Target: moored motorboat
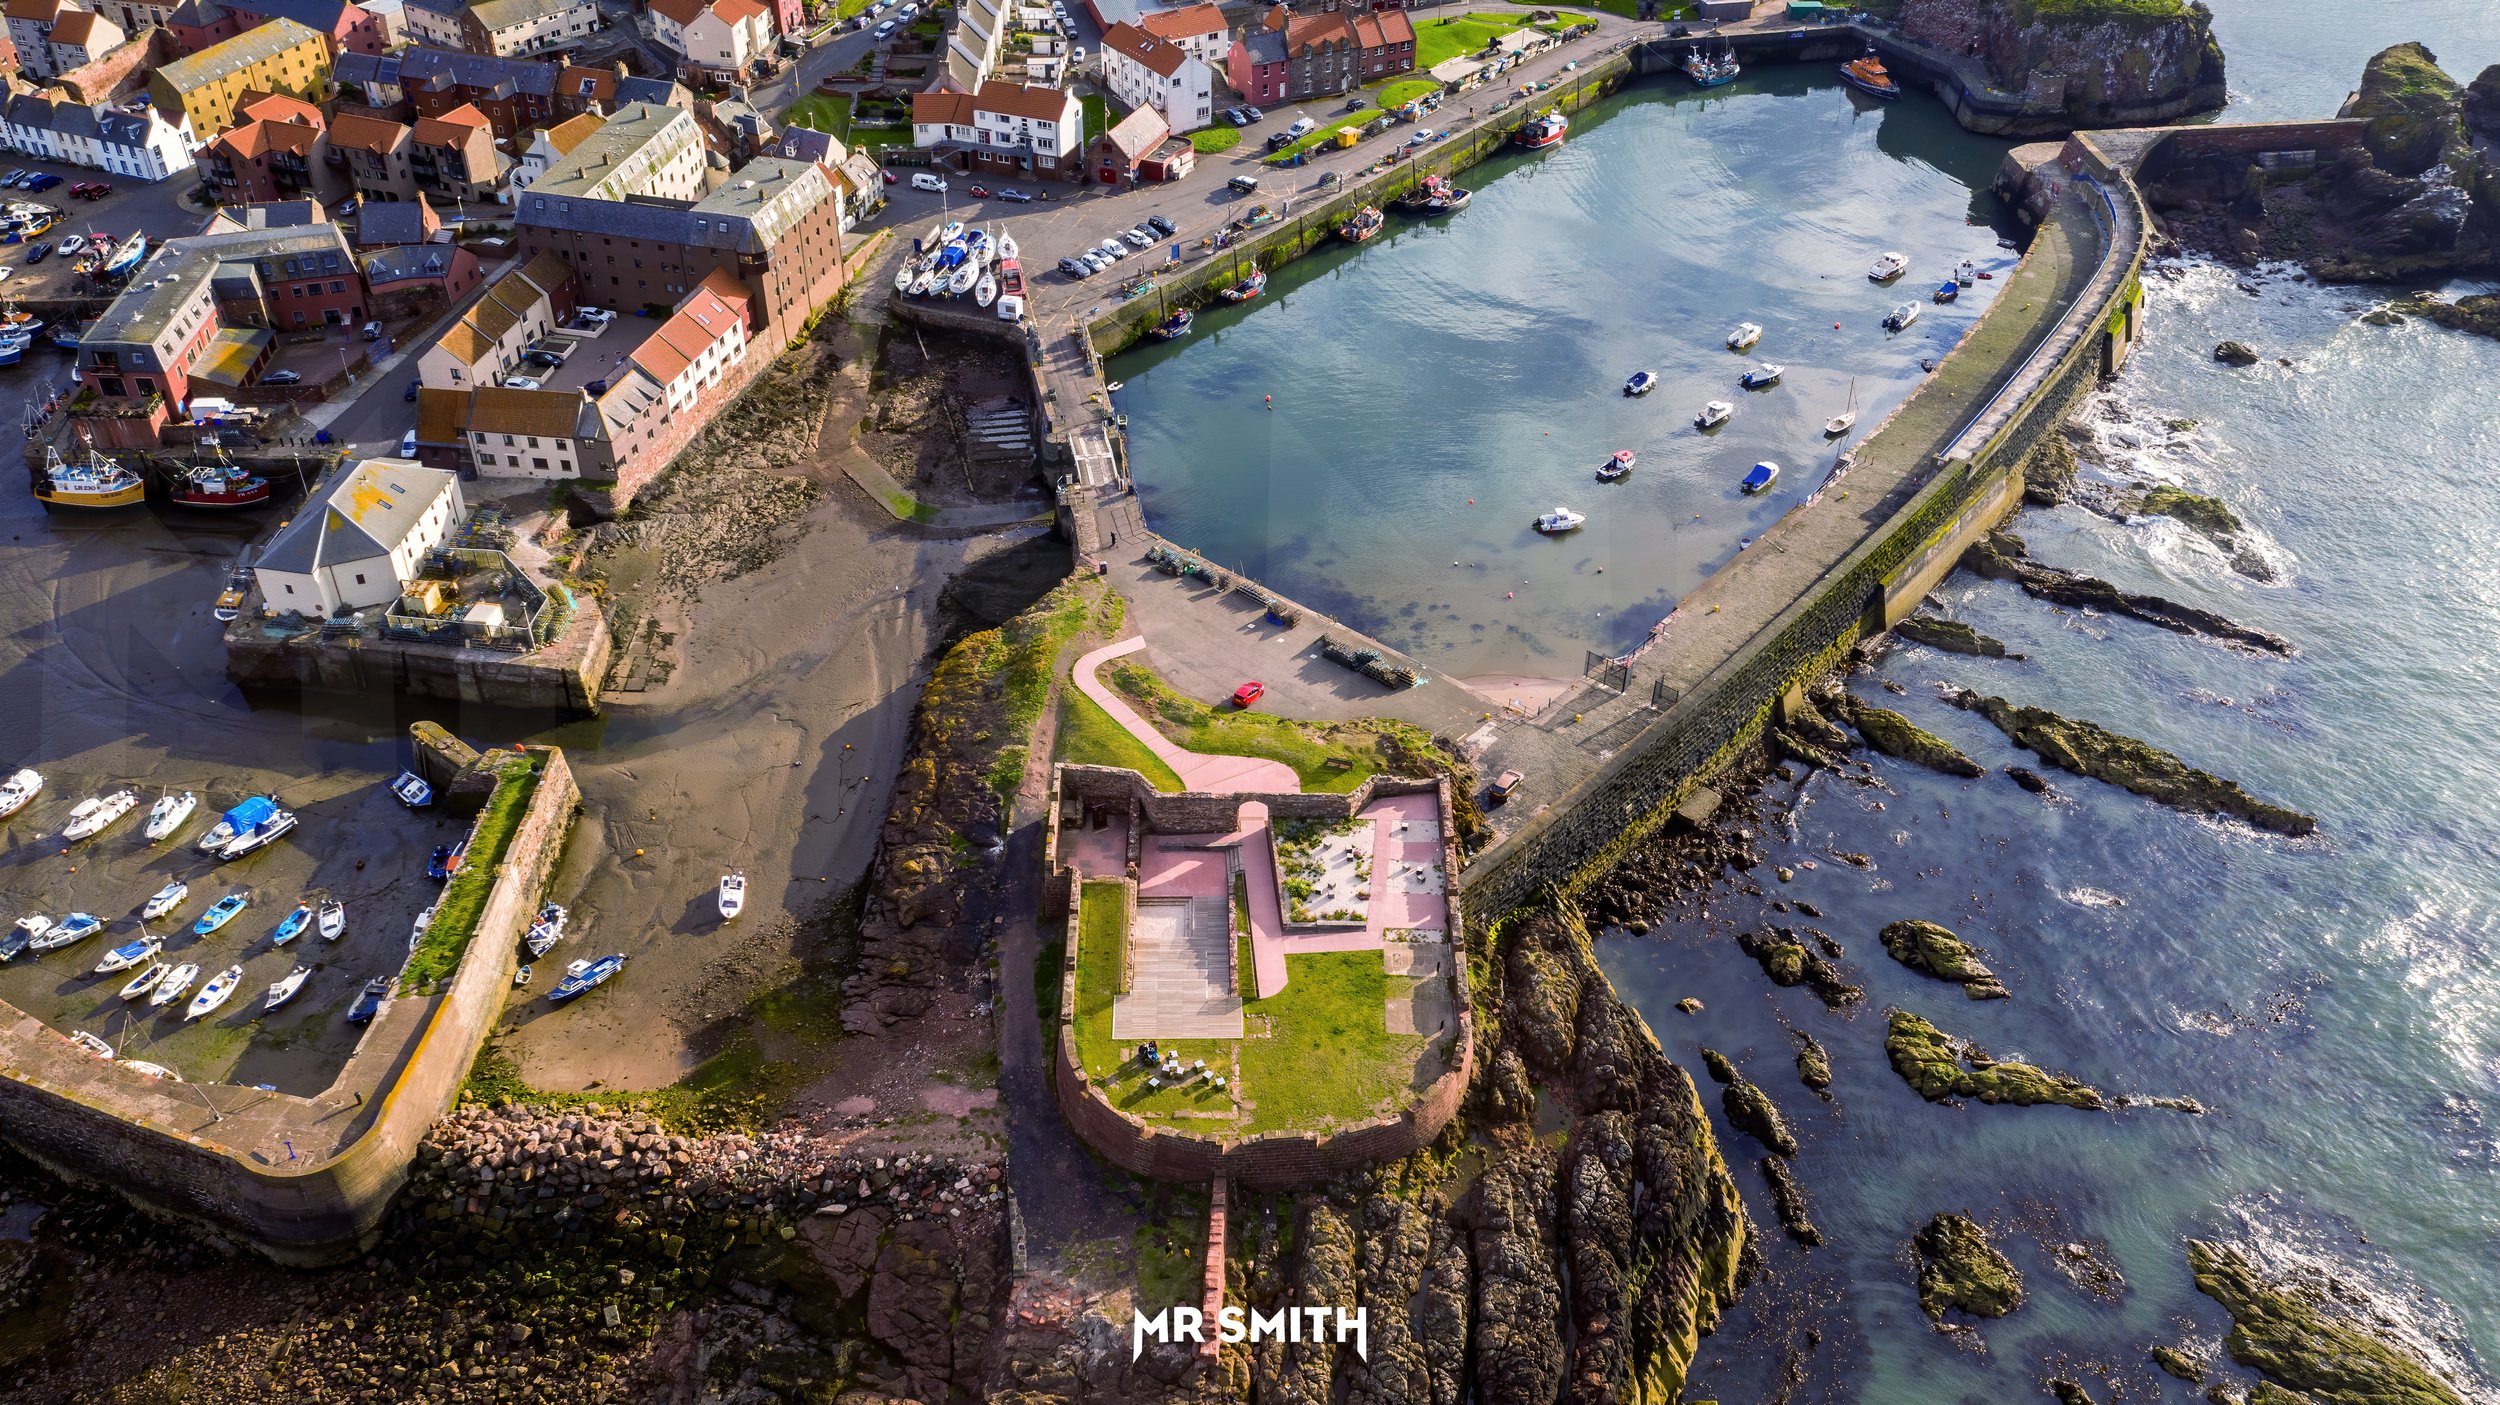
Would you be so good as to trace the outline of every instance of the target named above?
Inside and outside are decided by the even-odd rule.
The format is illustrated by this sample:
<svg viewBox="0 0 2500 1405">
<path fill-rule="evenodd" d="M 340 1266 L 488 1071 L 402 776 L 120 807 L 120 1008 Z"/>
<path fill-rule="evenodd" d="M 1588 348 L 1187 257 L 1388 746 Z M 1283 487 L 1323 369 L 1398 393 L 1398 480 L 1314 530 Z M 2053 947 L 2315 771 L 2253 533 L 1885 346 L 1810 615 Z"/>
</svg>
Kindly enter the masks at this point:
<svg viewBox="0 0 2500 1405">
<path fill-rule="evenodd" d="M 73 912 L 65 915 L 30 943 L 30 950 L 40 953 L 71 945 L 102 929 L 103 922 L 89 913 Z"/>
<path fill-rule="evenodd" d="M 47 914 L 33 913 L 19 917 L 4 937 L 0 937 L 0 962 L 8 961 L 29 949 L 34 941 L 50 929 L 51 921 Z"/>
<path fill-rule="evenodd" d="M 1871 50 L 1864 55 L 1839 66 L 1845 81 L 1858 88 L 1879 97 L 1888 99 L 1898 96 L 1900 89 L 1897 81 L 1891 77 L 1881 59 Z"/>
<path fill-rule="evenodd" d="M 268 845 L 295 828 L 298 822 L 293 812 L 273 807 L 270 813 L 223 845 L 216 852 L 220 860 L 234 860 Z"/>
<path fill-rule="evenodd" d="M 150 991 L 173 970 L 172 964 L 159 960 L 150 963 L 120 989 L 119 996 L 126 1001 L 135 1000 Z"/>
<path fill-rule="evenodd" d="M 84 1052 L 108 1062 L 115 1060 L 116 1051 L 108 1042 L 93 1033 L 83 1030 L 76 1030 L 68 1036 L 69 1042 Z"/>
<path fill-rule="evenodd" d="M 1362 243 L 1379 234 L 1385 225 L 1385 217 L 1379 208 L 1368 204 L 1360 207 L 1335 227 L 1335 232 L 1340 239 L 1350 243 Z"/>
<path fill-rule="evenodd" d="M 532 958 L 541 957 L 562 939 L 569 917 L 568 909 L 550 901 L 542 906 L 524 938 L 525 944 Z"/>
<path fill-rule="evenodd" d="M 66 463 L 55 449 L 47 449 L 46 467 L 36 483 L 35 496 L 49 508 L 84 510 L 110 510 L 143 506 L 145 499 L 145 482 L 135 472 L 92 449 L 85 463 Z M 22 354 L 24 340 L 13 343 Z"/>
<path fill-rule="evenodd" d="M 1747 389 L 1759 389 L 1768 387 L 1778 382 L 1784 373 L 1784 366 L 1776 363 L 1759 363 L 1740 377 L 1740 385 Z"/>
<path fill-rule="evenodd" d="M 1554 510 L 1535 519 L 1532 525 L 1535 531 L 1548 535 L 1559 535 L 1579 529 L 1587 520 L 1584 515 L 1558 505 Z"/>
<path fill-rule="evenodd" d="M 1707 403 L 1695 417 L 1694 423 L 1697 429 L 1706 431 L 1724 423 L 1732 416 L 1736 407 L 1730 402 L 1713 400 Z"/>
<path fill-rule="evenodd" d="M 1424 206 L 1426 213 L 1436 215 L 1454 212 L 1466 207 L 1472 198 L 1472 190 L 1445 183 L 1444 187 L 1425 198 Z"/>
<path fill-rule="evenodd" d="M 721 879 L 717 892 L 717 905 L 724 921 L 735 920 L 741 913 L 746 900 L 747 883 L 742 870 L 734 870 Z"/>
<path fill-rule="evenodd" d="M 1222 289 L 1218 294 L 1224 301 L 1238 303 L 1256 298 L 1263 292 L 1267 281 L 1267 273 L 1263 270 L 1254 270 L 1249 277 Z"/>
<path fill-rule="evenodd" d="M 162 1007 L 173 1003 L 187 993 L 199 976 L 200 968 L 195 962 L 185 962 L 171 968 L 153 987 L 149 994 L 149 1004 L 153 1007 Z"/>
<path fill-rule="evenodd" d="M 1742 72 L 1731 42 L 1726 42 L 1722 51 L 1706 52 L 1699 46 L 1690 47 L 1681 67 L 1686 76 L 1699 87 L 1706 88 L 1720 86 L 1733 81 Z"/>
<path fill-rule="evenodd" d="M 388 976 L 371 978 L 362 988 L 359 997 L 344 1017 L 349 1024 L 364 1024 L 374 1020 L 391 994 L 391 981 Z"/>
<path fill-rule="evenodd" d="M 185 1081 L 178 1073 L 162 1065 L 142 1060 L 124 1059 L 119 1062 L 123 1068 L 148 1078 L 179 1083 Z"/>
<path fill-rule="evenodd" d="M 308 904 L 299 902 L 298 906 L 272 930 L 271 939 L 274 946 L 282 947 L 301 936 L 314 920 L 314 909 Z"/>
<path fill-rule="evenodd" d="M 194 923 L 193 932 L 195 937 L 205 937 L 213 934 L 236 918 L 249 904 L 249 894 L 244 892 L 235 892 L 217 901 Z"/>
<path fill-rule="evenodd" d="M 549 1003 L 563 1003 L 579 996 L 612 978 L 621 971 L 627 957 L 620 953 L 589 960 L 578 960 L 568 964 L 566 977 L 549 991 Z"/>
<path fill-rule="evenodd" d="M 263 1007 L 264 1013 L 278 1009 L 294 997 L 302 988 L 312 971 L 310 965 L 297 965 L 287 975 L 272 983 L 267 989 Z"/>
<path fill-rule="evenodd" d="M 323 940 L 335 942 L 343 935 L 346 923 L 344 904 L 334 899 L 326 899 L 319 905 L 317 929 Z"/>
<path fill-rule="evenodd" d="M 1764 461 L 1756 464 L 1739 483 L 1740 490 L 1747 494 L 1758 494 L 1768 489 L 1776 480 L 1780 472 L 1780 467 L 1776 462 Z"/>
<path fill-rule="evenodd" d="M 1644 395 L 1655 389 L 1659 383 L 1659 379 L 1654 371 L 1643 369 L 1632 374 L 1623 385 L 1623 394 L 1629 397 L 1636 397 Z"/>
<path fill-rule="evenodd" d="M 412 771 L 404 770 L 390 784 L 389 788 L 393 796 L 409 808 L 421 808 L 431 804 L 433 793 L 429 783 Z"/>
<path fill-rule="evenodd" d="M 195 841 L 195 846 L 202 852 L 214 855 L 226 845 L 276 811 L 276 803 L 268 797 L 253 796 L 222 815 L 219 821 Z"/>
<path fill-rule="evenodd" d="M 1169 316 L 1149 329 L 1148 335 L 1159 340 L 1174 340 L 1186 335 L 1192 328 L 1194 319 L 1188 309 L 1178 309 Z"/>
<path fill-rule="evenodd" d="M 177 879 L 167 883 L 146 901 L 140 910 L 141 920 L 155 920 L 166 916 L 179 907 L 188 896 L 188 883 Z"/>
<path fill-rule="evenodd" d="M 1907 255 L 1897 251 L 1885 251 L 1871 264 L 1868 275 L 1870 281 L 1881 283 L 1890 281 L 1901 276 L 1908 267 Z"/>
<path fill-rule="evenodd" d="M 136 808 L 139 799 L 134 791 L 125 789 L 83 800 L 75 807 L 59 835 L 62 840 L 72 842 L 81 841 L 97 835 Z"/>
<path fill-rule="evenodd" d="M 1955 277 L 1958 284 L 1966 287 L 1978 279 L 1978 271 L 1974 260 L 1966 258 L 1957 265 Z"/>
<path fill-rule="evenodd" d="M 153 959 L 162 948 L 164 938 L 150 934 L 113 948 L 101 959 L 95 969 L 95 974 L 107 974 L 122 971 Z"/>
<path fill-rule="evenodd" d="M 430 905 L 418 914 L 413 923 L 409 947 L 409 952 L 414 953 L 422 942 L 437 912 L 437 907 Z"/>
<path fill-rule="evenodd" d="M 177 796 L 170 793 L 160 798 L 152 808 L 144 829 L 145 836 L 152 844 L 168 838 L 186 821 L 196 808 L 197 798 L 193 792 L 184 792 Z"/>
<path fill-rule="evenodd" d="M 45 784 L 43 776 L 33 768 L 21 768 L 0 784 L 0 818 L 11 816 L 31 802 L 42 790 Z"/>
<path fill-rule="evenodd" d="M 1932 295 L 1932 300 L 1938 304 L 1949 304 L 1956 301 L 1962 286 L 1959 281 L 1950 279 L 1937 286 Z"/>
<path fill-rule="evenodd" d="M 215 1011 L 229 1000 L 239 985 L 243 976 L 243 966 L 235 964 L 220 972 L 203 987 L 187 1008 L 185 1020 L 197 1020 Z"/>
<path fill-rule="evenodd" d="M 1516 140 L 1520 146 L 1532 150 L 1543 149 L 1560 143 L 1566 135 L 1569 125 L 1569 119 L 1559 111 L 1548 111 L 1535 116 L 1519 129 Z"/>
<path fill-rule="evenodd" d="M 1633 450 L 1623 449 L 1615 452 L 1597 471 L 1597 477 L 1602 481 L 1614 481 L 1626 476 L 1635 465 L 1636 456 Z"/>
<path fill-rule="evenodd" d="M 1904 330 L 1914 323 L 1919 315 L 1919 305 L 1914 302 L 1905 302 L 1892 310 L 1883 320 L 1883 325 L 1887 330 L 1896 332 Z"/>
<path fill-rule="evenodd" d="M 1729 350 L 1741 353 L 1750 350 L 1761 338 L 1763 330 L 1760 325 L 1745 321 L 1737 325 L 1727 336 L 1726 345 Z"/>
</svg>

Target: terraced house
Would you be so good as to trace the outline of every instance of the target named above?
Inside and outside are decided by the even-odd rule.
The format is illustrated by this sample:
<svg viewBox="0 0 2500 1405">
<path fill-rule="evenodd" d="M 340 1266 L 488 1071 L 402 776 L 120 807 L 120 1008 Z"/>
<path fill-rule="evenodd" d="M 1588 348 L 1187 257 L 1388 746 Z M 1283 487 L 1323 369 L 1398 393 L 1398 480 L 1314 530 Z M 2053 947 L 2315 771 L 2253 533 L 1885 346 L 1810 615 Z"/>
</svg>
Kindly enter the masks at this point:
<svg viewBox="0 0 2500 1405">
<path fill-rule="evenodd" d="M 1280 4 L 1268 10 L 1260 27 L 1245 31 L 1226 56 L 1229 85 L 1255 104 L 1268 105 L 1336 94 L 1414 70 L 1416 42 L 1413 26 L 1401 9 L 1372 12 L 1335 11 L 1296 15 Z"/>
<path fill-rule="evenodd" d="M 418 200 L 419 194 L 412 163 L 413 131 L 407 124 L 358 113 L 340 113 L 332 120 L 328 143 L 328 158 L 334 167 L 343 167 L 356 193 L 368 202 L 393 203 Z"/>
<path fill-rule="evenodd" d="M 418 117 L 438 117 L 464 105 L 474 105 L 487 119 L 496 139 L 515 141 L 521 132 L 556 121 L 584 109 L 577 105 L 560 107 L 557 95 L 560 66 L 545 60 L 500 57 L 416 46 L 399 54 L 398 85 Z"/>
<path fill-rule="evenodd" d="M 215 137 L 196 157 L 196 167 L 204 183 L 223 204 L 275 201 L 313 190 L 314 171 L 326 163 L 326 119 L 316 106 L 281 95 L 260 95 L 244 104 L 241 124 Z"/>
<path fill-rule="evenodd" d="M 187 0 L 171 13 L 167 26 L 181 46 L 194 53 L 283 17 L 323 34 L 334 62 L 340 54 L 351 52 L 377 55 L 388 51 L 390 38 L 380 17 L 348 0 Z"/>
<path fill-rule="evenodd" d="M 277 93 L 318 103 L 326 94 L 333 70 L 326 36 L 290 19 L 279 18 L 151 72 L 146 86 L 150 98 L 170 119 L 176 113 L 187 119 L 194 132 L 223 132 L 234 125 L 237 113 L 248 92 Z"/>
<path fill-rule="evenodd" d="M 1151 107 L 1162 114 L 1172 133 L 1188 133 L 1213 123 L 1214 69 L 1178 44 L 1157 37 L 1139 26 L 1123 23 L 1112 26 L 1101 35 L 1101 69 L 1114 97 L 1128 108 Z"/>
<path fill-rule="evenodd" d="M 498 200 L 503 183 L 503 159 L 496 149 L 489 119 L 473 104 L 464 104 L 439 116 L 420 117 L 413 127 L 409 163 L 421 191 L 450 201 Z"/>
<path fill-rule="evenodd" d="M 599 28 L 599 12 L 593 0 L 481 0 L 460 12 L 459 25 L 464 47 L 498 56 L 546 55 L 579 47 Z"/>
<path fill-rule="evenodd" d="M 755 0 L 654 0 L 647 12 L 653 38 L 683 57 L 689 82 L 736 83 L 758 70 L 773 55 L 772 13 Z"/>
<path fill-rule="evenodd" d="M 15 151 L 42 159 L 96 169 L 134 179 L 158 181 L 191 168 L 192 133 L 186 118 L 180 125 L 170 124 L 152 104 L 121 107 L 56 102 L 36 96 L 10 97 L 5 108 L 5 136 Z"/>
<path fill-rule="evenodd" d="M 995 81 L 981 84 L 977 92 L 933 91 L 915 95 L 913 102 L 914 144 L 971 169 L 996 174 L 1014 172 L 1076 180 L 1084 177 L 1082 109 L 1073 92 Z"/>
</svg>

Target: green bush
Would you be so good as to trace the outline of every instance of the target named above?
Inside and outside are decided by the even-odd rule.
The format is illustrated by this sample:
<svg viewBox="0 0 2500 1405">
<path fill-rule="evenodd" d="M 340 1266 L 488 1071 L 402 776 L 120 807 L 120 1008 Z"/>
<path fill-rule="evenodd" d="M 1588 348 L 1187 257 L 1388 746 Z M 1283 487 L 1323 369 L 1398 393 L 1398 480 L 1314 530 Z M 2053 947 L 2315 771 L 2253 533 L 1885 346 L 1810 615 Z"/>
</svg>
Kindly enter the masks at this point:
<svg viewBox="0 0 2500 1405">
<path fill-rule="evenodd" d="M 493 887 L 501 861 L 534 796 L 539 776 L 538 761 L 525 753 L 504 765 L 494 790 L 474 826 L 461 867 L 447 883 L 425 935 L 400 974 L 402 991 L 418 990 L 450 975 L 457 967 Z"/>
</svg>

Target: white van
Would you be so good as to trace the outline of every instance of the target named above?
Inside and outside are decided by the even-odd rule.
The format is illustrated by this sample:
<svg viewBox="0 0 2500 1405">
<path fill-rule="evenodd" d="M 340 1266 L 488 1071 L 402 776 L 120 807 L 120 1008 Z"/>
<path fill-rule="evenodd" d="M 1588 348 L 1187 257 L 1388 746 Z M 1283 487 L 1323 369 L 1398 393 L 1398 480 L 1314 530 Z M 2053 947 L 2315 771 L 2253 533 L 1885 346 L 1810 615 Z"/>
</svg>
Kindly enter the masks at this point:
<svg viewBox="0 0 2500 1405">
<path fill-rule="evenodd" d="M 1316 130 L 1317 124 L 1312 118 L 1304 117 L 1294 122 L 1287 130 L 1285 136 L 1294 139 L 1298 139 Z"/>
<path fill-rule="evenodd" d="M 941 178 L 929 172 L 915 172 L 911 178 L 911 187 L 916 190 L 942 193 L 948 191 L 947 183 Z"/>
</svg>

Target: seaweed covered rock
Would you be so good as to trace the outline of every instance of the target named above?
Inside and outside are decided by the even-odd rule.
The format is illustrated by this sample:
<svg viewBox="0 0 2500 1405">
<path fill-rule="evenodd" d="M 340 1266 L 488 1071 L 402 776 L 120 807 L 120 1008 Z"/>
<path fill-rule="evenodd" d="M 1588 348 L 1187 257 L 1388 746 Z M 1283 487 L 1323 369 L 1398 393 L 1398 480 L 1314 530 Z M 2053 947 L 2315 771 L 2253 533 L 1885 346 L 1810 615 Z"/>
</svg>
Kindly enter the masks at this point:
<svg viewBox="0 0 2500 1405">
<path fill-rule="evenodd" d="M 2458 152 L 2464 143 L 2463 90 L 2439 65 L 2435 54 L 2419 42 L 2407 42 L 2383 50 L 2366 62 L 2360 84 L 2344 115 L 2366 121 L 2364 143 L 2378 169 L 2398 175 L 2416 177 Z"/>
<path fill-rule="evenodd" d="M 1727 1083 L 1722 1092 L 1723 1111 L 1732 1125 L 1780 1156 L 1794 1157 L 1799 1149 L 1797 1140 L 1773 1101 L 1756 1085 L 1739 1075 Z"/>
<path fill-rule="evenodd" d="M 1879 933 L 1887 953 L 1902 964 L 1927 975 L 1960 984 L 1970 999 L 2006 999 L 2011 994 L 1995 975 L 1956 934 L 1937 924 L 1913 918 L 1888 924 Z"/>
<path fill-rule="evenodd" d="M 1828 1008 L 1837 1008 L 1863 999 L 1863 989 L 1845 981 L 1831 962 L 1802 942 L 1792 929 L 1783 927 L 1739 934 L 1739 946 L 1756 959 L 1775 984 L 1785 987 L 1807 985 Z"/>
<path fill-rule="evenodd" d="M 1975 778 L 1985 774 L 1985 769 L 1944 739 L 1917 726 L 1901 714 L 1888 709 L 1853 703 L 1849 710 L 1850 719 L 1871 746 L 1884 753 L 1954 777 Z"/>
<path fill-rule="evenodd" d="M 1914 1014 L 1896 1009 L 1889 1017 L 1885 1051 L 1892 1066 L 1926 1100 L 1939 1101 L 1954 1097 L 1975 1098 L 1983 1102 L 2022 1105 L 2055 1104 L 2087 1110 L 2105 1110 L 2108 1101 L 2099 1090 L 2070 1077 L 2046 1072 L 2027 1063 L 1994 1061 L 1979 1050 L 1955 1040 Z"/>
<path fill-rule="evenodd" d="M 2288 639 L 2238 623 L 2219 614 L 2151 595 L 2124 591 L 2105 580 L 2047 566 L 2029 559 L 2025 542 L 2017 535 L 1998 530 L 1966 550 L 1960 564 L 1979 576 L 2015 583 L 2029 595 L 2050 602 L 2130 617 L 2177 633 L 2209 637 L 2233 645 L 2288 656 L 2296 651 Z"/>
<path fill-rule="evenodd" d="M 2075 129 L 2158 124 L 2221 107 L 2227 98 L 2224 57 L 2205 5 L 2184 0 L 2070 0 L 2053 6 L 2024 0 L 1900 0 L 1896 21 L 1907 36 L 1953 55 L 1972 54 L 1987 67 L 1998 88 L 2022 96 L 2021 112 L 2010 115 L 1965 113 L 1964 124 L 1993 134 L 2016 136 L 2062 135 Z"/>
<path fill-rule="evenodd" d="M 1740 1076 L 1734 1065 L 1725 1055 L 1714 1049 L 1704 1046 L 1699 1050 L 1705 1067 L 1713 1081 L 1723 1085 L 1732 1083 Z"/>
<path fill-rule="evenodd" d="M 2461 297 L 2452 302 L 2443 299 L 2433 293 L 2425 292 L 2395 303 L 2389 310 L 2393 314 L 2421 316 L 2447 329 L 2469 332 L 2500 339 L 2500 295 L 2476 294 Z"/>
<path fill-rule="evenodd" d="M 2255 349 L 2243 342 L 2232 340 L 2226 340 L 2216 345 L 2211 358 L 2220 363 L 2237 367 L 2257 365 L 2261 358 Z"/>
<path fill-rule="evenodd" d="M 2099 1403 L 2080 1382 L 2066 1377 L 2053 1377 L 2044 1384 L 2051 1397 L 2062 1405 L 2099 1405 Z"/>
<path fill-rule="evenodd" d="M 1893 633 L 1906 640 L 1948 652 L 1980 657 L 2008 657 L 2006 646 L 1999 640 L 1979 632 L 1967 624 L 1939 616 L 1914 615 L 1893 626 Z"/>
<path fill-rule="evenodd" d="M 1760 1167 L 1771 1192 L 1775 1209 L 1785 1231 L 1800 1245 L 1811 1248 L 1821 1245 L 1823 1237 L 1811 1218 L 1809 1200 L 1785 1157 L 1774 1155 L 1761 1158 Z"/>
<path fill-rule="evenodd" d="M 1958 1310 L 1978 1318 L 2002 1318 L 2022 1305 L 2026 1297 L 2022 1276 L 2012 1263 L 1991 1243 L 1984 1229 L 1963 1215 L 1942 1212 L 1931 1219 L 1912 1239 L 1918 1258 L 1919 1301 L 1932 1322 L 1942 1323 L 1948 1310 Z"/>
<path fill-rule="evenodd" d="M 2133 510 L 2141 514 L 2170 516 L 2211 537 L 2233 537 L 2244 530 L 2244 524 L 2229 507 L 2217 498 L 2189 492 L 2163 483 L 2150 489 L 2134 500 Z"/>
<path fill-rule="evenodd" d="M 2155 1365 L 2170 1376 L 2193 1385 L 2202 1384 L 2205 1378 L 2204 1366 L 2185 1350 L 2157 1343 L 2150 1348 L 2149 1354 Z"/>
<path fill-rule="evenodd" d="M 2188 1261 L 2197 1288 L 2228 1311 L 2233 1323 L 2223 1346 L 2234 1361 L 2260 1373 L 2269 1383 L 2319 1405 L 2465 1405 L 2466 1396 L 2410 1353 L 2339 1308 L 2330 1283 L 2272 1278 L 2238 1248 L 2212 1241 L 2189 1240 Z"/>
<path fill-rule="evenodd" d="M 2026 502 L 2040 506 L 2056 506 L 2072 489 L 2080 467 L 2073 443 L 2062 432 L 2048 435 L 2024 457 L 2019 466 Z"/>
<path fill-rule="evenodd" d="M 1827 1092 L 1832 1082 L 1831 1066 L 1827 1052 L 1822 1045 L 1809 1034 L 1798 1032 L 1799 1047 L 1796 1056 L 1796 1069 L 1801 1083 L 1819 1092 Z"/>
<path fill-rule="evenodd" d="M 2004 699 L 1955 689 L 1947 698 L 1957 706 L 1981 714 L 2019 745 L 2061 769 L 2102 780 L 2175 809 L 2191 813 L 2232 815 L 2264 830 L 2297 837 L 2315 832 L 2315 818 L 2253 797 L 2236 784 L 2189 765 L 2173 754 L 2087 721 L 2066 718 L 2045 709 L 2013 704 Z"/>
</svg>

